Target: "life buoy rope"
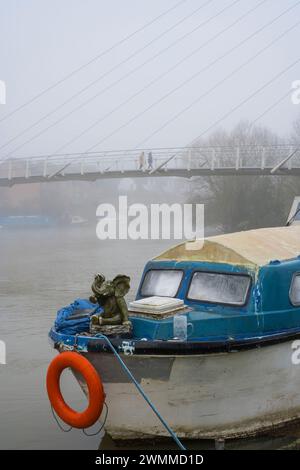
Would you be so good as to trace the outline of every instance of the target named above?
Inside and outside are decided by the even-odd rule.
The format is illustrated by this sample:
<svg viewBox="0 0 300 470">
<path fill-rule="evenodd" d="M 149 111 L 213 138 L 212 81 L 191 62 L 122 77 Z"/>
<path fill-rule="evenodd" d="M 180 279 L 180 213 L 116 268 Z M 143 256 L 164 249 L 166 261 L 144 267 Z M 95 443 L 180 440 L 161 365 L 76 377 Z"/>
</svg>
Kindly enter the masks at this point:
<svg viewBox="0 0 300 470">
<path fill-rule="evenodd" d="M 53 359 L 48 368 L 46 382 L 48 397 L 53 408 L 59 417 L 66 423 L 73 427 L 82 429 L 90 427 L 97 421 L 101 414 L 103 408 L 105 397 L 102 383 L 98 373 L 91 363 L 84 357 L 75 352 L 68 351 L 60 354 Z M 83 376 L 87 384 L 89 401 L 87 408 L 82 412 L 78 412 L 68 406 L 63 397 L 60 388 L 60 379 L 61 373 L 67 368 L 71 368 Z"/>
</svg>

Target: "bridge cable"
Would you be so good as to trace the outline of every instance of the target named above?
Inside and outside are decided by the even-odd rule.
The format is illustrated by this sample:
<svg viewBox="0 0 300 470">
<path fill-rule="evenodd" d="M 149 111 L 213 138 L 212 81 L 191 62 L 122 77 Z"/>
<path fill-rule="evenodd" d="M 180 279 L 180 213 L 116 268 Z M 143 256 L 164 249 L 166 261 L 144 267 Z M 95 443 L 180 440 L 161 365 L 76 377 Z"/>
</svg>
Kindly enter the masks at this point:
<svg viewBox="0 0 300 470">
<path fill-rule="evenodd" d="M 246 99 L 242 100 L 239 104 L 234 107 L 228 112 L 224 114 L 221 118 L 216 121 L 198 136 L 197 139 L 199 139 L 206 134 L 216 126 L 222 122 L 234 112 L 241 107 L 247 102 L 249 101 L 263 90 L 273 83 L 285 73 L 293 67 L 300 62 L 300 56 L 299 58 L 281 71 L 254 92 L 249 95 Z M 196 104 L 200 100 L 198 99 L 193 101 L 190 105 L 182 110 L 169 120 L 162 126 L 149 136 L 149 138 L 171 122 L 175 120 L 185 112 Z M 66 169 L 66 168 L 79 159 L 77 158 L 66 164 L 61 168 L 51 175 L 48 176 L 49 179 L 56 176 Z M 151 175 L 156 171 L 161 168 L 170 161 L 175 158 L 177 154 L 175 154 L 172 156 L 158 168 L 154 169 L 148 173 Z"/>
<path fill-rule="evenodd" d="M 127 104 L 133 99 L 173 71 L 179 66 L 198 52 L 203 48 L 208 45 L 213 41 L 229 30 L 240 21 L 259 7 L 268 0 L 262 0 L 261 2 L 239 17 L 232 23 L 207 41 L 203 43 L 192 52 L 176 63 L 172 67 L 168 69 L 150 82 L 114 108 L 99 119 L 86 128 L 78 135 L 77 135 L 72 139 L 56 150 L 55 153 L 59 152 L 77 140 L 88 132 L 113 114 Z M 205 69 L 206 70 L 220 59 L 218 58 L 215 62 L 208 65 Z M 89 101 L 97 97 L 98 94 L 92 97 Z M 83 103 L 84 106 L 87 103 Z M 77 108 L 73 111 L 76 111 L 78 108 Z M 80 104 L 79 108 L 82 107 Z M 202 68 L 202 72 L 204 71 Z"/>
<path fill-rule="evenodd" d="M 150 109 L 156 105 L 193 79 L 204 70 L 201 70 L 183 82 L 178 86 L 172 90 L 141 112 L 136 115 L 124 124 L 116 129 L 110 134 L 94 145 L 88 148 L 85 153 L 89 152 L 89 151 L 97 146 L 138 118 Z M 208 90 L 196 100 L 198 101 L 213 91 L 219 86 L 226 80 L 232 76 L 270 47 L 297 26 L 298 26 L 300 22 L 297 22 L 296 24 L 286 30 L 278 36 L 266 46 L 232 72 L 213 87 Z M 233 48 L 225 54 L 216 60 L 219 60 L 240 46 L 260 32 L 274 22 L 292 8 L 298 5 L 300 2 L 298 1 L 294 5 L 283 12 L 278 16 L 253 33 L 239 44 Z M 69 162 L 61 169 L 52 176 L 54 176 L 65 169 L 68 166 L 73 163 L 73 161 Z M 150 136 L 145 139 L 134 148 L 138 147 L 146 141 L 150 139 L 154 134 L 153 132 Z M 154 132 L 157 133 L 162 128 L 160 128 Z M 174 121 L 177 118 L 172 118 Z M 57 150 L 60 151 L 61 147 Z M 168 124 L 164 124 L 165 127 Z M 181 114 L 185 111 L 183 110 Z M 80 136 L 83 134 L 81 132 Z"/>
<path fill-rule="evenodd" d="M 200 134 L 190 143 L 187 145 L 192 146 L 194 141 L 196 142 L 210 131 L 215 127 L 222 122 L 234 112 L 261 91 L 262 91 L 262 88 L 265 88 L 271 83 L 269 82 L 266 84 L 237 105 L 219 119 L 213 123 L 210 127 L 205 130 Z M 274 102 L 265 110 L 260 114 L 251 122 L 251 126 L 254 126 L 255 123 L 263 117 L 274 108 L 290 95 L 291 91 L 289 91 L 284 93 L 279 99 Z M 177 156 L 179 154 L 176 153 L 170 157 L 156 168 L 149 172 L 150 175 L 158 171 Z M 293 66 L 300 61 L 300 58 L 292 65 Z M 275 81 L 278 77 L 278 75 L 270 81 Z M 286 70 L 282 73 L 284 73 L 288 70 Z M 268 147 L 267 145 L 263 147 Z"/>
<path fill-rule="evenodd" d="M 156 17 L 125 37 L 118 41 L 108 48 L 95 56 L 87 62 L 83 64 L 66 75 L 62 78 L 40 92 L 27 101 L 22 104 L 6 115 L 0 119 L 0 123 L 5 120 L 9 118 L 19 111 L 35 101 L 51 90 L 55 88 L 66 81 L 73 76 L 104 56 L 112 51 L 116 48 L 129 40 L 139 33 L 147 28 L 166 15 L 174 10 L 187 1 L 188 0 L 180 0 L 180 1 Z"/>
<path fill-rule="evenodd" d="M 230 78 L 268 49 L 281 39 L 292 30 L 298 26 L 299 26 L 300 22 L 298 22 L 286 30 L 269 43 L 268 45 L 259 50 L 256 54 L 252 56 L 229 74 L 212 87 L 205 92 L 199 97 L 190 105 L 183 110 L 177 115 L 181 115 L 184 111 L 189 109 L 202 99 L 221 85 Z M 183 82 L 178 86 L 172 90 L 141 112 L 134 116 L 124 124 L 105 137 L 103 139 L 87 149 L 87 152 L 93 149 L 97 146 L 102 143 L 117 132 L 125 127 L 132 122 L 140 117 L 146 112 L 151 109 L 165 99 L 195 78 L 203 71 L 201 70 Z M 161 127 L 146 138 L 142 141 L 135 147 L 140 147 L 148 140 L 171 121 L 177 119 L 174 117 Z M 242 44 L 251 38 L 255 35 L 262 31 L 262 27 L 253 34 L 240 44 Z M 270 25 L 270 23 L 267 23 L 264 28 Z M 235 50 L 239 45 L 234 48 Z M 232 52 L 233 48 L 229 51 Z M 297 2 L 298 5 L 300 2 Z"/>
<path fill-rule="evenodd" d="M 241 106 L 264 88 L 273 82 L 277 78 L 298 62 L 300 61 L 298 59 L 296 62 L 292 64 L 281 72 L 280 74 L 276 75 L 273 79 L 268 82 L 245 100 L 238 105 L 238 106 L 233 108 L 230 112 L 225 115 L 219 120 L 217 121 L 194 140 L 200 139 L 199 138 L 207 132 L 213 127 L 227 117 L 238 108 Z M 253 124 L 259 119 L 276 106 L 291 93 L 290 92 L 286 93 L 279 99 L 269 107 L 260 115 L 251 123 Z M 181 114 L 187 110 L 187 108 L 185 108 L 185 109 L 181 111 Z M 176 115 L 173 119 L 173 120 L 180 116 Z M 193 102 L 191 106 L 195 104 L 197 102 Z M 88 152 L 83 152 L 82 155 L 87 153 Z M 158 169 L 156 169 L 152 171 L 156 171 Z M 168 123 L 170 122 L 172 121 L 168 121 Z M 174 156 L 171 158 L 174 158 L 175 154 Z M 167 124 L 163 125 L 166 126 Z"/>
<path fill-rule="evenodd" d="M 120 83 L 125 79 L 132 75 L 146 65 L 176 45 L 201 27 L 205 26 L 211 21 L 230 8 L 242 0 L 234 0 L 233 2 L 214 15 L 202 22 L 190 31 L 178 38 L 169 45 L 159 51 L 141 64 L 135 67 L 125 74 L 71 110 L 49 125 L 9 152 L 3 159 L 4 160 L 21 148 L 34 140 L 49 130 L 62 122 L 70 116 L 112 88 Z M 35 127 L 88 89 L 96 83 L 100 81 L 108 75 L 118 67 L 126 62 L 131 58 L 136 55 L 165 34 L 196 13 L 213 0 L 209 1 L 182 19 L 180 21 L 163 33 L 120 63 L 115 66 L 107 72 L 101 75 L 87 85 L 78 92 L 44 115 L 32 124 L 10 139 L 0 146 L 0 150 L 8 145 Z M 123 102 L 122 106 L 162 78 L 194 54 L 197 50 L 162 74 L 156 79 L 151 82 L 141 90 L 133 95 L 125 102 Z M 249 11 L 254 10 L 263 3 L 269 0 L 262 0 L 262 2 Z M 120 108 L 118 107 L 106 115 L 105 118 Z M 212 41 L 208 40 L 205 45 Z"/>
</svg>

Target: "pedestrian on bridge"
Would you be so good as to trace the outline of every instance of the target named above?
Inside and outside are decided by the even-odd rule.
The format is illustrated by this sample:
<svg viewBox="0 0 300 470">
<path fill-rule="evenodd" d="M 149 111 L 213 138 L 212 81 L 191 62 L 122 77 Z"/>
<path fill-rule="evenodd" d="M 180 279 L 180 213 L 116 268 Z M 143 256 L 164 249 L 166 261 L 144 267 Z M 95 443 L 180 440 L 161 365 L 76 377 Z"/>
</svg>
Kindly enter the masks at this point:
<svg viewBox="0 0 300 470">
<path fill-rule="evenodd" d="M 140 170 L 144 171 L 145 167 L 145 155 L 144 151 L 140 154 L 139 161 L 139 170 Z"/>
<path fill-rule="evenodd" d="M 148 155 L 148 170 L 152 170 L 153 168 L 153 156 L 151 150 Z"/>
</svg>

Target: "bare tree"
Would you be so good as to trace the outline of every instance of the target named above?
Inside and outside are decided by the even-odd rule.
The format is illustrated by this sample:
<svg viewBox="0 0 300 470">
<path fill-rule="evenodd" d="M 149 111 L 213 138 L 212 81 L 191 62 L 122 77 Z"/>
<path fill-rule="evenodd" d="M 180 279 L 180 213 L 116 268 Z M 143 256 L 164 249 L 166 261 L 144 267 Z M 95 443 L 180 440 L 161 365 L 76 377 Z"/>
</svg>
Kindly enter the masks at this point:
<svg viewBox="0 0 300 470">
<path fill-rule="evenodd" d="M 271 176 L 216 176 L 205 178 L 199 178 L 192 185 L 192 195 L 189 200 L 195 202 L 205 202 L 205 215 L 206 225 L 220 226 L 221 230 L 225 232 L 242 230 L 266 226 L 283 225 L 287 217 L 288 207 L 291 203 L 291 194 L 297 190 L 289 191 L 288 177 Z M 246 121 L 241 121 L 230 133 L 221 129 L 212 134 L 205 141 L 197 142 L 197 145 L 219 146 L 218 152 L 220 157 L 226 163 L 226 158 L 232 158 L 228 152 L 224 155 L 225 149 L 241 146 L 245 148 L 243 165 L 255 166 L 261 160 L 257 150 L 263 146 L 277 145 L 282 142 L 279 137 L 267 128 L 259 126 L 253 126 Z M 205 185 L 205 196 L 202 192 Z"/>
</svg>

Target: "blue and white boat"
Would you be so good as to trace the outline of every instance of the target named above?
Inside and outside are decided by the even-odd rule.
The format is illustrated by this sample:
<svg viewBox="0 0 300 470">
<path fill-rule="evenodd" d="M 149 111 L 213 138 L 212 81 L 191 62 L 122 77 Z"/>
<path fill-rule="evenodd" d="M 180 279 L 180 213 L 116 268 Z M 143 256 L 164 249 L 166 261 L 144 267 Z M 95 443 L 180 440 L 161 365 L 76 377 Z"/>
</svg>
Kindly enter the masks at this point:
<svg viewBox="0 0 300 470">
<path fill-rule="evenodd" d="M 50 227 L 55 225 L 55 220 L 51 217 L 40 215 L 12 215 L 8 216 L 0 216 L 0 228 L 8 228 L 12 229 L 19 228 L 31 228 Z"/>
<path fill-rule="evenodd" d="M 181 299 L 186 307 L 163 315 L 131 312 L 133 335 L 129 338 L 115 337 L 110 340 L 125 363 L 164 418 L 179 437 L 191 439 L 223 439 L 252 436 L 288 426 L 300 420 L 300 368 L 297 351 L 300 337 L 300 226 L 296 224 L 287 227 L 267 228 L 205 238 L 203 245 L 184 243 L 168 250 L 146 264 L 136 296 L 136 300 L 158 297 L 165 299 Z M 167 432 L 149 408 L 108 347 L 104 339 L 89 335 L 64 335 L 52 328 L 50 335 L 56 349 L 63 351 L 76 350 L 94 366 L 102 380 L 109 411 L 106 423 L 106 432 L 115 440 L 142 439 L 165 436 Z M 77 375 L 83 390 L 87 393 L 85 382 Z"/>
</svg>

